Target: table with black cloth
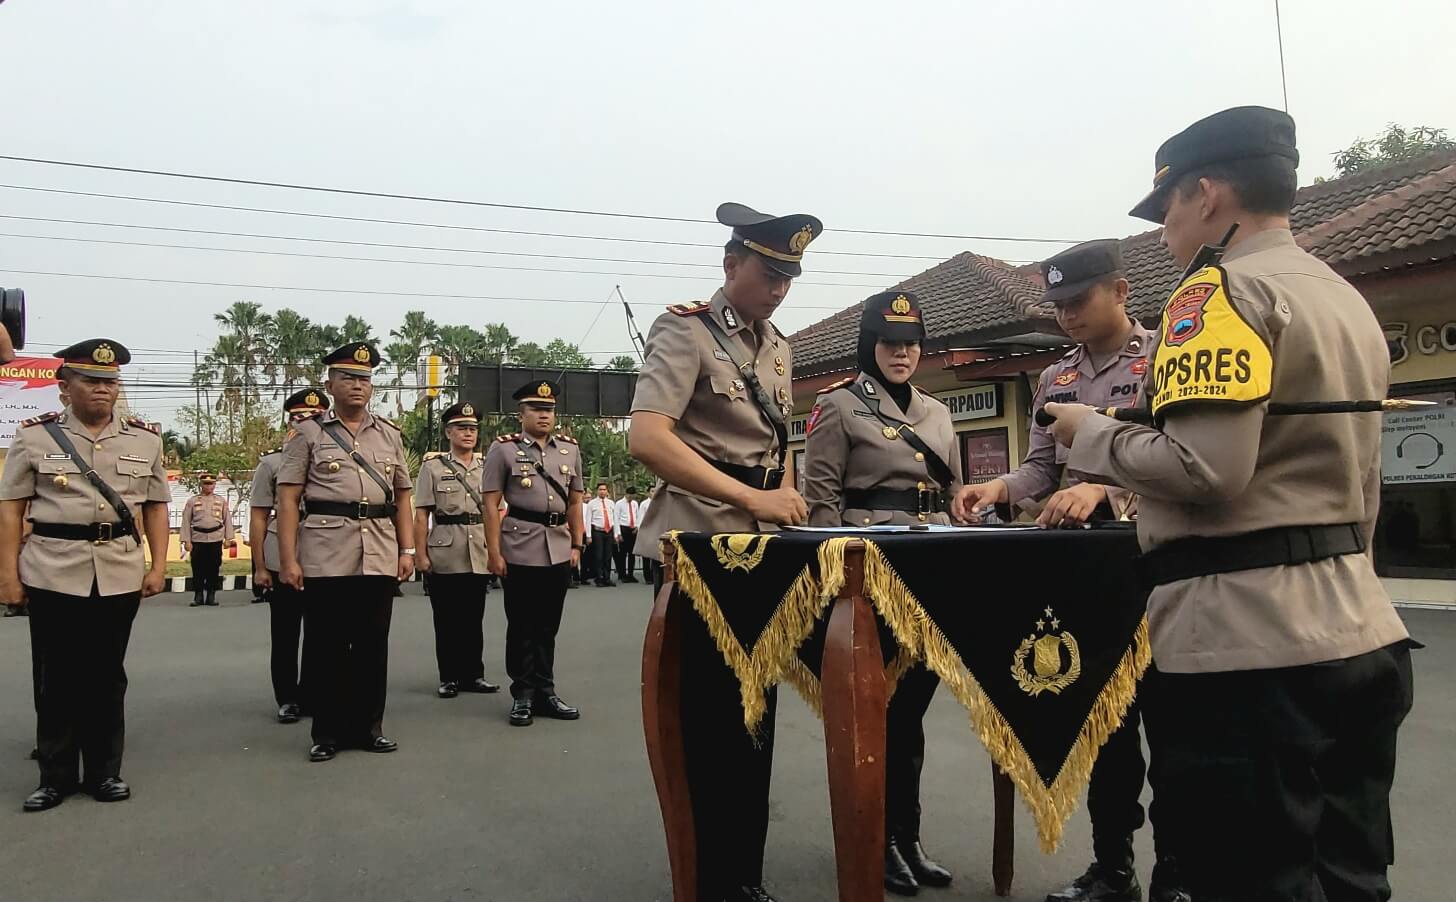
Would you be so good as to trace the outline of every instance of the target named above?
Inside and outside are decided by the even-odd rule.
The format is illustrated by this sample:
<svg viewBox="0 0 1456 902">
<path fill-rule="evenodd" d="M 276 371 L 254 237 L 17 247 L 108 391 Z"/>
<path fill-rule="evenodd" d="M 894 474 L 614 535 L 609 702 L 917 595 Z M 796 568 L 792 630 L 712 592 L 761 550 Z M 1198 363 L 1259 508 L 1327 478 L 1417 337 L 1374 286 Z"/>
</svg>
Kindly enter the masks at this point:
<svg viewBox="0 0 1456 902">
<path fill-rule="evenodd" d="M 940 530 L 790 530 L 769 534 L 670 533 L 662 538 L 666 574 L 648 625 L 643 664 L 643 711 L 648 753 L 664 820 L 675 902 L 696 902 L 697 847 L 682 727 L 682 706 L 697 703 L 681 693 L 683 618 L 700 618 L 740 687 L 739 707 L 721 712 L 754 732 L 765 712 L 765 692 L 780 681 L 789 681 L 824 720 L 840 902 L 883 899 L 885 706 L 899 676 L 920 660 L 936 673 L 970 714 L 971 727 L 992 758 L 996 792 L 993 878 L 998 895 L 1009 895 L 1012 879 L 1012 795 L 1018 791 L 1033 816 L 1044 851 L 1053 851 L 1089 777 L 1099 749 L 1121 722 L 1150 659 L 1145 618 L 1146 594 L 1136 574 L 1137 538 L 1130 523 L 1097 527 L 1062 531 L 1011 527 Z"/>
</svg>

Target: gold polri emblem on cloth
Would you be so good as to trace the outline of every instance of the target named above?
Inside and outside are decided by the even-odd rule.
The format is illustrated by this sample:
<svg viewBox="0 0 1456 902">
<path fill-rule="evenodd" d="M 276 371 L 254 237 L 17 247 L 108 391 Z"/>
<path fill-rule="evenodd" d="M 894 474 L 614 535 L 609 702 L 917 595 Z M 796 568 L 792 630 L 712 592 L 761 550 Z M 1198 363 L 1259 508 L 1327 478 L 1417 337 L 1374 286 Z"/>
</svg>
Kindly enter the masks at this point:
<svg viewBox="0 0 1456 902">
<path fill-rule="evenodd" d="M 548 383 L 542 382 L 538 387 L 536 391 L 537 397 L 548 398 L 552 396 L 551 388 Z"/>
<path fill-rule="evenodd" d="M 475 412 L 473 406 L 469 404 L 467 404 L 462 407 L 462 414 L 466 416 L 473 416 Z"/>
<path fill-rule="evenodd" d="M 354 360 L 363 364 L 367 364 L 370 359 L 369 349 L 363 345 L 359 345 L 353 354 Z"/>
<path fill-rule="evenodd" d="M 814 238 L 814 233 L 811 226 L 805 225 L 789 239 L 788 245 L 791 252 L 797 255 L 802 254 Z"/>
<path fill-rule="evenodd" d="M 903 295 L 899 295 L 891 302 L 891 310 L 895 313 L 903 316 L 909 313 L 911 309 L 910 301 Z"/>
<path fill-rule="evenodd" d="M 320 398 L 315 392 L 310 392 L 304 399 L 306 404 L 310 406 L 318 406 L 320 403 Z"/>
<path fill-rule="evenodd" d="M 1023 640 L 1014 653 L 1011 674 L 1022 691 L 1033 697 L 1045 692 L 1057 694 L 1080 678 L 1082 666 L 1078 644 L 1070 632 L 1060 630 L 1060 620 L 1055 617 L 1052 607 L 1044 608 L 1044 617 L 1036 622 L 1036 631 Z M 1028 671 L 1025 663 L 1031 658 L 1032 670 Z"/>
<path fill-rule="evenodd" d="M 711 537 L 710 544 L 716 555 L 719 564 L 729 571 L 740 570 L 750 572 L 763 560 L 768 543 L 777 536 L 760 534 L 718 534 Z"/>
</svg>

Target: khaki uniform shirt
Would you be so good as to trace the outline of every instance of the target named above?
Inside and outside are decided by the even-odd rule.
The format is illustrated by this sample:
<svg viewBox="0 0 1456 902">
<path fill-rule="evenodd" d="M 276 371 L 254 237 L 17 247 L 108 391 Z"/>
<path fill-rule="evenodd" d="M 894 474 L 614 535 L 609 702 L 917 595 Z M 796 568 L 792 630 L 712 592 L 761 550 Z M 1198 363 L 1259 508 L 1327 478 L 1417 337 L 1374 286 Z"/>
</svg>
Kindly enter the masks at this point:
<svg viewBox="0 0 1456 902">
<path fill-rule="evenodd" d="M 488 573 L 484 525 L 451 524 L 443 525 L 432 521 L 426 545 L 433 572 L 447 574 Z M 483 514 L 481 509 L 471 497 L 458 475 L 446 462 L 446 454 L 428 457 L 423 463 L 416 483 L 414 502 L 417 509 L 428 509 L 435 515 Z M 465 473 L 465 478 L 478 495 L 483 493 L 484 457 L 477 452 L 468 466 L 457 459 L 453 462 Z"/>
<path fill-rule="evenodd" d="M 756 376 L 787 418 L 791 412 L 792 353 L 788 341 L 767 320 L 745 325 L 720 289 L 713 297 L 706 312 L 694 314 L 664 313 L 654 323 L 647 338 L 645 361 L 638 380 L 631 410 L 659 413 L 676 420 L 674 432 L 689 448 L 706 458 L 736 465 L 775 468 L 778 464 L 778 439 L 772 426 L 750 396 L 741 376 L 701 319 L 710 315 L 730 338 L 741 345 L 745 357 L 753 360 Z M 660 561 L 659 537 L 670 529 L 714 533 L 759 531 L 760 527 L 746 511 L 659 481 L 650 497 L 654 502 L 639 527 L 645 541 L 638 545 L 643 556 Z"/>
<path fill-rule="evenodd" d="M 320 423 L 338 421 L 336 410 L 296 423 L 295 432 L 285 443 L 276 483 L 283 485 L 302 485 L 305 506 L 317 502 L 385 504 L 385 491 L 374 479 L 354 463 L 349 450 L 358 450 L 380 475 L 390 482 L 395 492 L 412 488 L 399 429 L 387 420 L 368 414 L 354 438 L 353 449 L 341 449 Z M 359 520 L 307 511 L 298 542 L 298 558 L 306 578 L 365 575 L 397 577 L 400 548 L 392 519 Z"/>
<path fill-rule="evenodd" d="M 560 512 L 564 517 L 570 503 L 536 471 L 533 462 L 538 462 L 568 494 L 583 491 L 579 445 L 572 439 L 559 435 L 550 436 L 543 447 L 523 433 L 500 438 L 491 445 L 484 463 L 483 486 L 486 492 L 502 492 L 508 509 L 501 523 L 501 551 L 507 563 L 524 566 L 548 566 L 569 563 L 571 550 L 570 527 L 565 524 L 553 527 L 516 518 L 511 513 L 518 508 L 543 513 Z"/>
<path fill-rule="evenodd" d="M 1132 331 L 1122 349 L 1098 368 L 1084 345 L 1079 345 L 1041 374 L 1031 409 L 1038 410 L 1046 403 L 1080 403 L 1098 407 L 1134 407 L 1143 403 L 1143 389 L 1150 366 L 1150 358 L 1156 344 L 1156 334 L 1134 321 Z M 1066 483 L 1075 484 L 1082 480 L 1064 470 L 1070 451 L 1056 443 L 1049 429 L 1032 420 L 1030 428 L 1028 451 L 1020 466 L 1010 474 L 1000 477 L 1006 485 L 1010 505 L 1042 500 Z M 1131 500 L 1126 492 L 1109 486 L 1108 499 L 1114 510 L 1120 513 L 1129 507 Z"/>
<path fill-rule="evenodd" d="M 234 533 L 226 498 L 215 494 L 209 495 L 194 495 L 186 502 L 181 520 L 180 539 L 183 543 L 197 544 L 208 543 L 220 543 L 233 540 Z"/>
<path fill-rule="evenodd" d="M 1206 403 L 1169 405 L 1162 430 L 1091 416 L 1078 430 L 1067 467 L 1085 479 L 1115 483 L 1141 493 L 1138 534 L 1145 551 L 1186 536 L 1228 536 L 1281 526 L 1356 523 L 1372 537 L 1379 503 L 1381 418 L 1378 413 L 1266 417 L 1264 403 L 1237 405 Z M 1199 577 L 1158 587 L 1150 597 L 1148 614 L 1153 655 L 1159 669 L 1171 672 L 1204 672 L 1286 667 L 1340 659 L 1375 650 L 1408 636 L 1366 554 L 1341 556 L 1295 567 L 1286 565 Z M 1222 261 L 1222 276 L 1233 311 L 1273 355 L 1269 398 L 1282 402 L 1379 399 L 1387 395 L 1390 365 L 1382 330 L 1364 298 L 1330 268 L 1298 247 L 1287 229 L 1260 232 L 1231 248 Z M 1183 329 L 1215 332 L 1206 308 L 1180 314 L 1164 325 L 1165 337 Z M 1238 391 L 1249 374 L 1235 367 L 1205 373 L 1223 383 L 1217 390 Z M 1168 306 L 1198 288 L 1207 270 L 1190 277 Z M 1197 384 L 1196 369 L 1182 374 Z"/>
<path fill-rule="evenodd" d="M 0 483 L 0 500 L 30 500 L 29 519 L 39 523 L 82 524 L 118 522 L 116 512 L 40 425 L 47 417 L 25 422 L 17 432 L 8 453 Z M 22 546 L 19 561 L 20 579 L 25 586 L 76 596 L 89 596 L 94 582 L 100 596 L 110 596 L 139 592 L 145 573 L 144 553 L 139 543 L 130 536 L 97 544 L 90 541 L 53 538 L 31 534 Z M 69 437 L 79 456 L 130 506 L 139 531 L 144 528 L 141 506 L 145 501 L 167 504 L 171 496 L 162 459 L 161 438 L 136 419 L 114 418 L 96 438 L 72 414 L 69 407 L 54 418 Z"/>
<path fill-rule="evenodd" d="M 880 401 L 879 411 L 892 422 L 907 424 L 949 467 L 954 478 L 949 486 L 942 486 L 931 476 L 925 457 L 900 436 L 889 438 L 884 433 L 886 426 L 844 384 L 823 392 L 810 415 L 803 461 L 804 491 L 811 526 L 859 526 L 889 524 L 904 525 L 922 523 L 917 514 L 904 511 L 847 509 L 845 494 L 846 489 L 947 489 L 950 498 L 961 485 L 962 473 L 959 449 L 948 407 L 918 389 L 912 390 L 908 410 L 903 412 L 875 378 L 862 373 L 855 377 L 869 397 Z M 929 514 L 927 522 L 950 524 L 949 513 Z"/>
<path fill-rule="evenodd" d="M 262 548 L 265 569 L 273 573 L 280 572 L 281 566 L 276 514 L 276 487 L 278 470 L 282 461 L 281 448 L 262 455 L 256 467 L 250 495 L 250 507 L 268 509 L 268 520 Z"/>
</svg>

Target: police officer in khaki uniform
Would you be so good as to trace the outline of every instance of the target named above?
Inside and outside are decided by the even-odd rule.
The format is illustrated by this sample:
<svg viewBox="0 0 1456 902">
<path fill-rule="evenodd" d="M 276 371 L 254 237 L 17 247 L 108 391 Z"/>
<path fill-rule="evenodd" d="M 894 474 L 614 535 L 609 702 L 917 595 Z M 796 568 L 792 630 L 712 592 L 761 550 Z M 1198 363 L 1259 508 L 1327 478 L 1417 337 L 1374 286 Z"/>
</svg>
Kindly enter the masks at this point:
<svg viewBox="0 0 1456 902">
<path fill-rule="evenodd" d="M 962 482 L 961 455 L 947 406 L 912 385 L 926 331 L 918 298 L 911 292 L 891 291 L 868 297 L 863 306 L 857 350 L 859 375 L 823 389 L 809 417 L 804 461 L 804 494 L 812 526 L 860 526 L 885 524 L 950 523 L 949 501 Z M 926 744 L 922 720 L 940 680 L 921 662 L 900 678 L 887 710 L 885 888 L 894 893 L 915 896 L 921 886 L 948 887 L 953 875 L 927 855 L 920 839 L 920 780 Z"/>
<path fill-rule="evenodd" d="M 395 590 L 414 573 L 413 520 L 411 510 L 411 482 L 398 426 L 369 412 L 373 370 L 381 360 L 370 343 L 350 342 L 322 359 L 328 373 L 325 387 L 334 400 L 332 410 L 299 422 L 285 445 L 277 478 L 277 512 L 282 582 L 300 592 L 306 589 L 305 602 L 319 685 L 311 689 L 313 706 L 311 761 L 331 761 L 340 746 L 392 753 L 398 745 L 381 733 L 387 688 L 388 640 Z M 306 511 L 300 528 L 300 503 Z"/>
<path fill-rule="evenodd" d="M 1054 305 L 1059 324 L 1079 345 L 1041 375 L 1032 409 L 1051 403 L 1079 401 L 1101 407 L 1139 407 L 1156 335 L 1126 316 L 1125 303 L 1129 293 L 1119 240 L 1103 239 L 1082 243 L 1050 257 L 1039 266 L 1046 288 L 1043 298 Z M 1140 800 L 1147 768 L 1140 733 L 1140 709 L 1135 702 L 1128 710 L 1121 726 L 1101 748 L 1089 782 L 1087 810 L 1093 827 L 1094 861 L 1071 885 L 1046 897 L 1048 902 L 1140 902 L 1143 893 L 1134 865 L 1133 836 L 1146 820 Z M 1047 427 L 1033 422 L 1027 458 L 1015 472 L 966 490 L 962 499 L 968 513 L 982 504 L 1039 499 L 1056 490 L 1065 478 L 1071 487 L 1055 493 L 1038 518 L 1045 526 L 1071 526 L 1093 519 L 1119 519 L 1134 514 L 1135 496 L 1119 488 L 1081 481 L 1064 472 L 1068 450 L 1057 445 Z M 1181 892 L 1173 856 L 1155 831 L 1156 862 L 1149 891 L 1151 902 L 1174 902 Z"/>
<path fill-rule="evenodd" d="M 791 400 L 792 356 L 788 340 L 768 321 L 801 271 L 803 252 L 824 227 L 817 218 L 804 214 L 776 217 L 731 202 L 718 207 L 717 219 L 733 230 L 723 258 L 725 283 L 709 302 L 671 307 L 654 322 L 646 342 L 646 358 L 636 386 L 630 435 L 630 452 L 660 478 L 641 524 L 644 558 L 660 562 L 659 538 L 669 530 L 740 533 L 806 522 L 806 507 L 784 465 Z M 763 850 L 766 839 L 776 693 L 770 689 L 759 738 L 749 737 L 743 728 L 738 683 L 698 617 L 684 619 L 683 725 L 699 851 L 699 891 L 701 900 L 771 900 L 761 885 Z"/>
<path fill-rule="evenodd" d="M 270 672 L 279 723 L 296 723 L 304 713 L 306 690 L 311 687 L 313 672 L 308 633 L 304 620 L 303 594 L 282 582 L 278 575 L 281 567 L 276 515 L 277 476 L 283 457 L 280 448 L 262 454 L 256 467 L 250 495 L 250 523 L 249 538 L 254 569 L 254 585 L 266 592 L 270 607 L 270 625 L 271 641 Z M 321 389 L 309 387 L 296 392 L 285 399 L 283 408 L 291 426 L 304 419 L 319 415 L 328 409 L 329 401 Z M 304 637 L 300 680 L 300 644 L 301 626 Z"/>
<path fill-rule="evenodd" d="M 1190 273 L 1165 305 L 1152 366 L 1151 409 L 1159 426 L 1125 424 L 1076 405 L 1048 404 L 1057 440 L 1072 447 L 1067 468 L 1082 478 L 1118 484 L 1139 493 L 1143 577 L 1154 586 L 1147 610 L 1155 669 L 1144 682 L 1142 702 L 1154 760 L 1160 831 L 1169 826 L 1188 893 L 1197 902 L 1304 899 L 1387 900 L 1392 895 L 1386 872 L 1393 850 L 1389 804 L 1399 726 L 1413 701 L 1407 633 L 1374 571 L 1369 548 L 1379 500 L 1381 417 L 1374 413 L 1268 417 L 1266 403 L 1383 399 L 1389 387 L 1389 355 L 1381 328 L 1362 296 L 1330 268 L 1295 245 L 1288 217 L 1296 193 L 1294 123 L 1283 111 L 1243 106 L 1205 118 L 1162 144 L 1155 157 L 1154 189 L 1131 213 L 1163 224 L 1163 243 Z M 1200 246 L 1219 245 L 1236 224 L 1221 261 L 1204 266 Z"/>
<path fill-rule="evenodd" d="M 437 693 L 440 698 L 455 698 L 459 692 L 496 693 L 501 687 L 485 679 L 483 660 L 483 621 L 489 573 L 482 498 L 483 457 L 476 452 L 480 419 L 472 403 L 460 402 L 446 408 L 442 417 L 450 451 L 425 455 L 415 486 L 415 539 L 418 567 L 431 575 L 430 599 L 432 608 L 439 684 Z"/>
<path fill-rule="evenodd" d="M 34 667 L 40 785 L 24 802 L 25 812 L 52 809 L 80 786 L 101 802 L 129 799 L 130 789 L 120 776 L 124 739 L 126 676 L 123 661 L 140 599 L 160 592 L 164 582 L 169 532 L 167 505 L 170 495 L 163 464 L 161 438 L 142 420 L 116 416 L 121 366 L 130 361 L 128 349 L 112 339 L 91 339 L 56 352 L 63 362 L 58 372 L 70 400 L 65 410 L 24 421 L 11 446 L 0 482 L 0 601 L 13 606 L 29 601 Z M 32 529 L 22 551 L 20 540 L 28 506 Z M 147 569 L 140 542 L 145 533 L 152 563 Z"/>
<path fill-rule="evenodd" d="M 217 605 L 216 594 L 219 584 L 223 547 L 235 547 L 236 541 L 227 500 L 215 494 L 216 479 L 210 472 L 199 475 L 199 494 L 189 498 L 184 507 L 181 520 L 180 539 L 183 550 L 191 556 L 194 585 L 194 598 L 190 606 Z"/>
<path fill-rule="evenodd" d="M 501 579 L 507 623 L 506 662 L 514 702 L 508 720 L 512 726 L 530 726 L 535 712 L 561 720 L 576 720 L 580 713 L 557 695 L 555 684 L 555 646 L 571 572 L 579 565 L 584 548 L 581 512 L 584 492 L 579 445 L 571 438 L 553 432 L 561 386 L 548 379 L 526 383 L 514 393 L 523 432 L 500 437 L 487 452 L 483 478 L 485 510 L 497 510 L 502 499 L 508 504 L 504 518 L 485 518 L 489 569 Z"/>
</svg>

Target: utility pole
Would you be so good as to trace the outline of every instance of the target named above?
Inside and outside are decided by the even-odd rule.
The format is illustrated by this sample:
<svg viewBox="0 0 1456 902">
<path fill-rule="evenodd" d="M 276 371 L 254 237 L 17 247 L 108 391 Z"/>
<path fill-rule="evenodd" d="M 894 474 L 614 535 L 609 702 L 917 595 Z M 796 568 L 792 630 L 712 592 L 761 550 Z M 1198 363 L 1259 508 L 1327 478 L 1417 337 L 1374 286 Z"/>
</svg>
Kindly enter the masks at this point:
<svg viewBox="0 0 1456 902">
<path fill-rule="evenodd" d="M 194 388 L 194 404 L 197 415 L 194 419 L 194 448 L 201 447 L 201 418 L 202 414 L 201 387 L 197 377 L 199 365 L 198 352 L 195 348 L 193 352 L 194 364 L 193 376 Z"/>
</svg>

